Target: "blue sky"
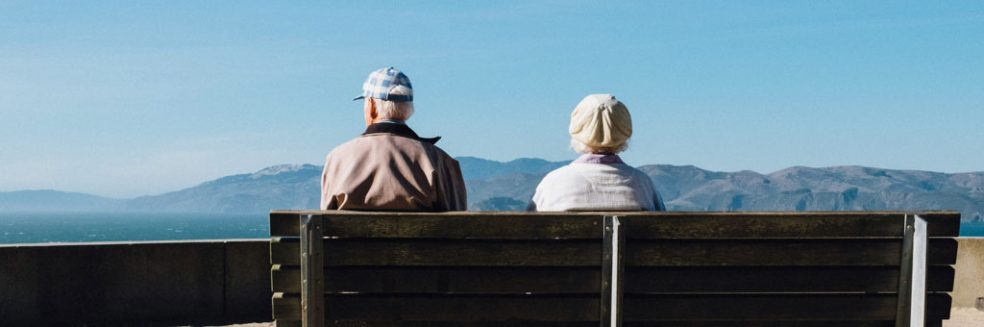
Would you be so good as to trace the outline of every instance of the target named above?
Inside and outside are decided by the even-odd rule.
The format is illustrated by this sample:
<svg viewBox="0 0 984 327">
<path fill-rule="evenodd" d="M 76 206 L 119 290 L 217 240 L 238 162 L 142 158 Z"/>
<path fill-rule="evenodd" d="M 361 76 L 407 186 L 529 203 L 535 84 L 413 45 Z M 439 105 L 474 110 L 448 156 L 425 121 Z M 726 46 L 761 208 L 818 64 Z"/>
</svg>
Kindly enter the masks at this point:
<svg viewBox="0 0 984 327">
<path fill-rule="evenodd" d="M 0 6 L 0 191 L 47 188 L 119 197 L 155 194 L 191 186 L 206 180 L 283 163 L 319 163 L 330 149 L 363 131 L 361 103 L 351 101 L 369 71 L 390 65 L 402 69 L 414 82 L 417 113 L 409 122 L 422 136 L 442 135 L 441 146 L 454 156 L 475 156 L 504 161 L 526 156 L 565 161 L 576 155 L 568 149 L 567 125 L 571 109 L 588 93 L 612 93 L 626 104 L 634 116 L 635 134 L 624 157 L 630 164 L 691 164 L 710 170 L 770 172 L 790 166 L 858 165 L 951 172 L 984 171 L 984 3 L 977 1 L 916 2 L 902 1 L 673 1 L 604 2 L 598 1 L 495 1 L 463 3 L 454 1 L 264 2 L 233 1 L 77 2 L 1 1 Z"/>
</svg>

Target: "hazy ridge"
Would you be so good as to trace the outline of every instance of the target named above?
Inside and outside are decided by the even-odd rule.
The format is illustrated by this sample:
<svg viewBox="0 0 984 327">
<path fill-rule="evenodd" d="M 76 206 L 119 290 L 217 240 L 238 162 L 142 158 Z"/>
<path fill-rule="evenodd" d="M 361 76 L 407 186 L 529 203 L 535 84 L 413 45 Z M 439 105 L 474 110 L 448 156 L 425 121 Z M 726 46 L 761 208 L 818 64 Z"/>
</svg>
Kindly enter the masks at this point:
<svg viewBox="0 0 984 327">
<path fill-rule="evenodd" d="M 981 221 L 984 214 L 984 172 L 950 174 L 925 171 L 883 169 L 857 166 L 844 166 L 819 168 L 793 167 L 767 174 L 749 171 L 729 172 L 708 171 L 694 166 L 646 165 L 639 167 L 652 178 L 671 210 L 702 211 L 791 210 L 922 210 L 949 209 L 961 211 L 964 221 Z M 178 191 L 129 199 L 113 199 L 84 194 L 44 190 L 0 192 L 0 211 L 159 212 L 261 213 L 274 209 L 315 209 L 319 203 L 320 165 L 276 165 L 253 173 L 227 176 Z M 471 210 L 523 210 L 540 180 L 546 173 L 567 163 L 528 158 L 502 162 L 470 157 L 459 157 L 466 183 Z"/>
</svg>

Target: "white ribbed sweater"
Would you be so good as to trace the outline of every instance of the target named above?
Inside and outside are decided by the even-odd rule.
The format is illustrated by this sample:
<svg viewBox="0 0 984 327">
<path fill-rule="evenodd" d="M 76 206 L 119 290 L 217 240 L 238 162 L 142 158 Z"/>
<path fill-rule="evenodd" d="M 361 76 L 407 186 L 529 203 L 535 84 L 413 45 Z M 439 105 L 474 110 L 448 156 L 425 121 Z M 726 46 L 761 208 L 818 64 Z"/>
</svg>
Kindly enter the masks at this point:
<svg viewBox="0 0 984 327">
<path fill-rule="evenodd" d="M 584 211 L 588 210 L 647 211 L 664 210 L 660 196 L 649 177 L 641 171 L 623 163 L 611 164 L 575 162 L 557 169 L 546 175 L 537 187 L 533 202 L 537 211 Z"/>
</svg>

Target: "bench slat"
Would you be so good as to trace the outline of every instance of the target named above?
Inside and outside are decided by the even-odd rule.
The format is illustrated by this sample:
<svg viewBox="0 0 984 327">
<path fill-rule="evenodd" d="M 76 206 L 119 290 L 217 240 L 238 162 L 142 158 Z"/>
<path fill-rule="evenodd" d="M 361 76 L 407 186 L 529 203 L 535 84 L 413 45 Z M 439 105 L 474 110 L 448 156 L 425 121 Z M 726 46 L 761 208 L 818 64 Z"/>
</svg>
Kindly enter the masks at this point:
<svg viewBox="0 0 984 327">
<path fill-rule="evenodd" d="M 821 239 L 817 240 L 632 240 L 626 241 L 626 266 L 633 266 L 896 266 L 900 264 L 901 240 L 881 239 L 857 239 L 837 240 Z M 946 265 L 955 263 L 957 242 L 952 239 L 935 239 L 930 241 L 928 264 Z"/>
<path fill-rule="evenodd" d="M 717 327 L 896 327 L 895 321 L 763 321 L 668 321 L 666 322 L 644 322 L 626 323 L 622 326 L 629 327 Z M 939 318 L 934 320 L 927 320 L 924 327 L 942 327 L 942 322 Z"/>
<path fill-rule="evenodd" d="M 342 267 L 326 269 L 326 292 L 330 294 L 354 292 L 379 294 L 383 293 L 422 294 L 426 293 L 439 294 L 509 294 L 520 295 L 529 292 L 536 294 L 588 294 L 596 296 L 600 291 L 600 268 L 584 267 L 498 267 L 479 268 L 457 267 Z M 273 271 L 272 279 L 274 290 L 282 292 L 298 293 L 300 283 L 300 270 L 296 267 L 279 267 Z"/>
<path fill-rule="evenodd" d="M 663 296 L 626 296 L 622 306 L 626 324 L 645 322 L 727 321 L 891 321 L 895 314 L 896 297 L 888 295 L 820 295 L 798 296 L 776 295 L 741 295 L 687 296 L 675 295 L 671 297 Z M 565 296 L 504 296 L 486 297 L 453 295 L 445 296 L 413 296 L 329 295 L 326 300 L 328 320 L 381 321 L 400 321 L 404 322 L 423 321 L 466 322 L 489 321 L 551 321 L 588 322 L 598 320 L 598 298 Z M 936 294 L 928 296 L 927 320 L 945 319 L 949 317 L 950 296 L 943 294 Z M 299 311 L 300 302 L 274 298 L 274 306 L 286 310 L 294 306 Z M 283 320 L 292 320 L 290 316 L 278 317 Z"/>
<path fill-rule="evenodd" d="M 271 265 L 289 265 L 298 266 L 300 263 L 300 247 L 298 238 L 290 237 L 272 237 L 270 244 L 270 257 Z"/>
<path fill-rule="evenodd" d="M 601 216 L 545 216 L 534 219 L 526 215 L 510 214 L 500 214 L 492 216 L 405 216 L 386 216 L 378 217 L 368 222 L 361 217 L 341 216 L 326 216 L 326 236 L 341 238 L 428 238 L 453 239 L 602 239 Z"/>
<path fill-rule="evenodd" d="M 662 326 L 685 327 L 894 327 L 895 323 L 891 321 L 834 321 L 812 322 L 760 322 L 738 321 L 719 321 L 715 322 L 693 322 L 645 323 L 624 323 L 623 326 L 630 327 L 653 327 Z M 327 322 L 326 326 L 348 327 L 357 326 L 392 327 L 494 327 L 511 326 L 534 327 L 597 327 L 599 322 L 504 322 L 500 321 L 484 322 L 389 322 L 367 321 L 340 321 L 336 322 Z M 926 322 L 925 327 L 942 327 L 940 320 Z M 284 324 L 278 320 L 277 327 L 300 327 L 300 325 Z"/>
<path fill-rule="evenodd" d="M 747 292 L 805 293 L 814 292 L 865 292 L 896 293 L 899 269 L 895 267 L 701 267 L 668 268 L 636 267 L 626 268 L 623 288 L 626 294 L 635 293 L 686 293 Z M 927 291 L 934 292 L 944 292 L 951 291 L 954 272 L 951 266 L 931 266 L 928 272 Z"/>
<path fill-rule="evenodd" d="M 376 266 L 380 265 L 433 266 L 583 266 L 598 267 L 601 263 L 601 242 L 594 240 L 528 241 L 486 241 L 396 240 L 380 239 L 376 240 L 326 240 L 326 264 L 330 266 Z"/>
<path fill-rule="evenodd" d="M 661 238 L 665 239 L 708 238 L 788 238 L 799 237 L 818 238 L 841 237 L 901 237 L 904 213 L 870 212 L 668 212 L 659 213 L 627 212 L 616 214 L 626 220 L 628 238 Z M 433 213 L 367 212 L 312 212 L 326 216 L 326 235 L 342 238 L 361 237 L 482 238 L 504 239 L 579 238 L 600 238 L 601 213 L 536 213 L 536 217 L 520 213 L 464 212 L 444 213 L 435 217 Z M 956 237 L 959 232 L 959 212 L 927 212 L 919 215 L 929 222 L 929 237 Z M 273 212 L 270 218 L 272 236 L 298 236 L 298 212 Z"/>
<path fill-rule="evenodd" d="M 715 321 L 717 322 L 675 322 L 661 323 L 657 322 L 643 323 L 624 323 L 623 326 L 630 327 L 651 327 L 662 326 L 685 327 L 894 327 L 895 323 L 891 321 L 834 321 L 812 322 L 806 321 L 786 322 Z M 599 322 L 504 322 L 500 321 L 482 322 L 390 322 L 367 321 L 340 321 L 336 322 L 327 322 L 327 326 L 349 327 L 356 326 L 391 327 L 494 327 L 511 326 L 534 327 L 597 327 Z M 942 327 L 940 319 L 926 322 L 925 327 Z M 300 327 L 299 326 L 286 324 L 282 325 L 278 322 L 278 326 Z"/>
<path fill-rule="evenodd" d="M 364 321 L 399 321 L 403 322 L 424 321 L 467 322 L 494 321 L 546 321 L 569 322 L 590 322 L 598 320 L 598 296 L 488 296 L 484 297 L 466 296 L 404 296 L 400 297 L 359 295 L 331 295 L 326 298 L 327 321 L 343 320 Z M 296 311 L 300 312 L 300 302 L 281 300 L 279 304 L 285 309 L 294 305 Z M 290 315 L 277 319 L 292 320 Z M 278 305 L 276 297 L 273 305 Z"/>
<path fill-rule="evenodd" d="M 452 322 L 416 321 L 392 322 L 366 321 L 350 321 L 327 322 L 326 326 L 350 327 L 357 326 L 388 327 L 502 327 L 504 326 L 509 327 L 513 326 L 520 327 L 598 327 L 599 323 L 597 322 L 512 322 L 496 321 Z"/>
<path fill-rule="evenodd" d="M 300 216 L 297 212 L 275 211 L 269 215 L 270 231 L 271 237 L 285 236 L 290 237 L 299 237 L 300 231 Z"/>
<path fill-rule="evenodd" d="M 895 295 L 757 295 L 737 294 L 735 295 L 663 295 L 651 296 L 627 295 L 624 301 L 623 312 L 625 321 L 665 321 L 758 320 L 879 320 L 890 321 L 895 319 L 896 299 Z M 932 319 L 945 319 L 949 317 L 951 297 L 945 294 L 929 294 L 927 298 L 926 316 Z"/>
<path fill-rule="evenodd" d="M 885 253 L 901 253 L 901 240 L 864 239 L 860 240 L 708 240 L 677 241 L 638 240 L 626 242 L 625 259 L 627 266 L 897 266 L 901 256 L 886 256 Z M 396 265 L 419 266 L 600 266 L 601 242 L 582 240 L 536 241 L 497 241 L 461 240 L 457 241 L 384 239 L 362 240 L 329 240 L 325 242 L 326 266 L 381 266 Z M 273 264 L 299 265 L 299 244 L 296 239 L 279 238 L 271 241 L 271 259 Z M 935 239 L 930 241 L 929 264 L 949 265 L 955 263 L 957 242 L 952 239 Z"/>
<path fill-rule="evenodd" d="M 335 240 L 327 239 L 325 243 L 326 265 L 331 266 L 528 266 L 579 266 L 601 267 L 601 242 L 596 240 L 519 241 L 489 241 L 471 240 L 459 241 L 378 239 L 368 240 Z M 299 265 L 299 244 L 293 239 L 282 239 L 271 243 L 271 256 L 274 264 L 291 265 Z"/>
<path fill-rule="evenodd" d="M 378 294 L 382 293 L 405 294 L 409 293 L 458 294 L 524 294 L 528 292 L 539 294 L 597 294 L 600 289 L 600 269 L 583 267 L 559 268 L 498 267 L 490 268 L 447 267 L 340 267 L 326 269 L 326 293 L 354 292 Z M 898 269 L 893 267 L 776 267 L 756 268 L 734 267 L 702 267 L 698 268 L 633 268 L 625 270 L 624 293 L 681 293 L 770 292 L 794 293 L 815 292 L 866 292 L 893 293 L 897 291 Z M 300 293 L 300 272 L 298 267 L 276 266 L 272 272 L 273 291 L 277 292 Z M 951 266 L 933 266 L 928 271 L 927 292 L 951 292 L 954 272 Z"/>
<path fill-rule="evenodd" d="M 573 215 L 565 213 L 557 213 L 542 215 L 532 218 L 529 214 L 513 213 L 481 213 L 465 212 L 443 213 L 439 216 L 425 213 L 380 212 L 370 213 L 360 212 L 356 215 L 344 212 L 325 213 L 325 236 L 337 238 L 429 238 L 452 239 L 602 239 L 602 215 Z M 271 236 L 295 236 L 299 234 L 298 220 L 291 214 L 271 214 Z"/>
<path fill-rule="evenodd" d="M 752 239 L 775 238 L 839 238 L 872 237 L 901 238 L 904 225 L 904 214 L 896 213 L 866 213 L 838 212 L 822 213 L 742 213 L 661 213 L 654 217 L 653 214 L 630 214 L 621 218 L 626 230 L 626 236 L 629 240 L 636 239 Z M 959 213 L 950 214 L 938 213 L 924 217 L 929 223 L 929 237 L 957 236 L 959 232 Z"/>
<path fill-rule="evenodd" d="M 276 320 L 298 321 L 299 323 L 301 316 L 301 302 L 299 294 L 286 294 L 277 292 L 273 294 L 272 298 L 273 314 Z"/>
</svg>

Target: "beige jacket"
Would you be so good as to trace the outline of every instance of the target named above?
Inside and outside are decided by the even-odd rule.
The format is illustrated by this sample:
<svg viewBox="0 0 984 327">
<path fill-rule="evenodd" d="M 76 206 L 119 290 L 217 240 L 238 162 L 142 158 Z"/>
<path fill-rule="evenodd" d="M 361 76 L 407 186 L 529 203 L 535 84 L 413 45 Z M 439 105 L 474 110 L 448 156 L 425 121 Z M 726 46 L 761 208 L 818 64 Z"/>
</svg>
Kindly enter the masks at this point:
<svg viewBox="0 0 984 327">
<path fill-rule="evenodd" d="M 407 125 L 392 123 L 378 123 L 369 126 L 363 135 L 339 146 L 328 154 L 322 176 L 321 209 L 400 211 L 467 211 L 466 190 L 458 162 L 434 144 L 439 138 L 428 139 L 418 137 Z"/>
</svg>

